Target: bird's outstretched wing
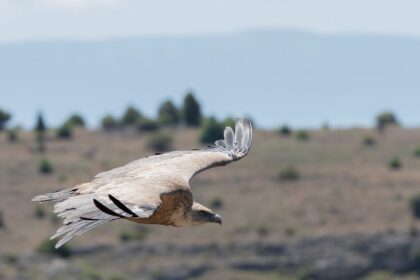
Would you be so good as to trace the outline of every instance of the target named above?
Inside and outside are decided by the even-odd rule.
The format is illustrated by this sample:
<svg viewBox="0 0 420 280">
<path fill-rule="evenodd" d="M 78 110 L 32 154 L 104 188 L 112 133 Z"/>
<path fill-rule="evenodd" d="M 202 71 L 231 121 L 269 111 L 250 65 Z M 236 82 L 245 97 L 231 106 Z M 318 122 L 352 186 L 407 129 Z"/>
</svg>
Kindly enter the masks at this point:
<svg viewBox="0 0 420 280">
<path fill-rule="evenodd" d="M 64 218 L 63 225 L 52 238 L 63 236 L 56 246 L 60 246 L 75 236 L 83 233 L 101 224 L 120 218 L 126 218 L 130 219 L 134 217 L 147 218 L 151 217 L 162 204 L 162 194 L 177 193 L 181 190 L 189 191 L 189 181 L 195 174 L 212 167 L 224 165 L 242 158 L 248 154 L 251 146 L 253 137 L 252 126 L 249 120 L 238 119 L 235 124 L 235 131 L 227 126 L 224 131 L 224 139 L 215 141 L 215 146 L 197 150 L 169 152 L 140 159 L 118 168 L 97 174 L 93 181 L 79 185 L 73 188 L 34 197 L 32 201 L 43 202 L 56 202 L 54 211 L 60 217 Z"/>
</svg>

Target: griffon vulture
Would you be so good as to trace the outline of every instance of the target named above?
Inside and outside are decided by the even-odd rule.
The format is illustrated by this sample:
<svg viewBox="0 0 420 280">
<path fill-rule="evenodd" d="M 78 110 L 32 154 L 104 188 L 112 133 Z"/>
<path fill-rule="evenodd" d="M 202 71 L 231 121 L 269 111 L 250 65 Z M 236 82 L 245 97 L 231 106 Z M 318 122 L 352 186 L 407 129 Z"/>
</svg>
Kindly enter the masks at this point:
<svg viewBox="0 0 420 280">
<path fill-rule="evenodd" d="M 195 201 L 192 194 L 189 184 L 190 179 L 196 174 L 204 170 L 217 166 L 222 166 L 245 157 L 249 152 L 252 142 L 252 126 L 249 120 L 238 119 L 235 124 L 235 131 L 227 126 L 224 131 L 224 140 L 215 141 L 215 146 L 197 150 L 185 151 L 175 151 L 140 159 L 118 168 L 100 173 L 90 182 L 81 184 L 74 187 L 59 191 L 36 196 L 32 200 L 36 202 L 56 202 L 54 212 L 59 217 L 64 219 L 63 224 L 51 238 L 62 237 L 55 246 L 58 248 L 75 236 L 79 235 L 102 224 L 118 219 L 124 219 L 143 224 L 153 224 L 168 225 L 179 227 L 199 225 L 207 223 L 222 223 L 221 217 L 208 208 Z"/>
</svg>

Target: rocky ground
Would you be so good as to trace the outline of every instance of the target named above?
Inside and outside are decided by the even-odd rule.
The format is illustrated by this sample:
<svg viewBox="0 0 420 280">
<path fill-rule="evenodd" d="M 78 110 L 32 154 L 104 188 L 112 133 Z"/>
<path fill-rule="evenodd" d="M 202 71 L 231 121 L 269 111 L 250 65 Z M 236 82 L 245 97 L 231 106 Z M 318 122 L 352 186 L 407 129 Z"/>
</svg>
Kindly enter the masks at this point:
<svg viewBox="0 0 420 280">
<path fill-rule="evenodd" d="M 361 279 L 376 271 L 385 271 L 397 277 L 416 273 L 420 268 L 420 238 L 411 234 L 386 233 L 371 235 L 355 235 L 332 237 L 309 238 L 293 242 L 239 242 L 222 245 L 217 243 L 205 245 L 175 246 L 171 244 L 145 245 L 137 242 L 116 246 L 85 246 L 72 249 L 69 257 L 64 258 L 45 254 L 29 254 L 12 261 L 8 255 L 3 255 L 0 269 L 2 278 L 9 279 L 142 279 L 165 280 L 198 279 L 217 279 L 217 271 L 229 271 L 232 275 L 248 272 L 252 275 L 260 274 L 265 279 L 280 279 L 288 277 L 288 279 L 341 280 Z M 102 262 L 107 264 L 107 269 L 101 269 Z M 166 260 L 158 263 L 156 259 Z"/>
<path fill-rule="evenodd" d="M 195 199 L 212 208 L 224 218 L 223 226 L 211 225 L 183 229 L 155 226 L 139 227 L 132 223 L 121 221 L 102 226 L 71 241 L 63 254 L 68 257 L 51 255 L 51 243 L 45 243 L 60 225 L 60 221 L 53 217 L 51 205 L 39 206 L 29 201 L 33 195 L 51 191 L 88 181 L 98 172 L 119 166 L 146 155 L 154 153 L 147 145 L 151 134 L 111 134 L 100 131 L 78 130 L 72 140 L 58 140 L 50 132 L 45 155 L 35 152 L 32 132 L 22 132 L 18 141 L 14 143 L 8 142 L 6 135 L 0 133 L 0 215 L 0 279 L 275 279 L 287 280 L 320 279 L 417 280 L 418 240 L 415 234 L 415 220 L 410 210 L 410 200 L 420 193 L 420 157 L 413 152 L 420 144 L 420 129 L 391 128 L 382 133 L 368 129 L 330 130 L 309 131 L 309 139 L 302 141 L 293 136 L 282 136 L 274 131 L 256 131 L 253 150 L 245 159 L 225 167 L 209 170 L 193 179 L 191 183 Z M 189 149 L 198 147 L 198 131 L 187 129 L 165 131 L 173 136 L 173 149 Z M 39 173 L 39 162 L 46 157 L 53 166 L 52 174 Z M 280 174 L 291 167 L 299 175 L 293 179 L 281 178 Z M 401 168 L 389 168 L 389 161 L 397 156 Z"/>
</svg>

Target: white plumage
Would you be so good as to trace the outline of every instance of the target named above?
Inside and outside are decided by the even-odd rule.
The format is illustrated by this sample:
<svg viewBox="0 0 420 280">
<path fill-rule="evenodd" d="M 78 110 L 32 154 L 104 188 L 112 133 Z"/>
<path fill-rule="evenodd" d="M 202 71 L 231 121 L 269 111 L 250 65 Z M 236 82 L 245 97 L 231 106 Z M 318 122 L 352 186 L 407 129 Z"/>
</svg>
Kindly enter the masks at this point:
<svg viewBox="0 0 420 280">
<path fill-rule="evenodd" d="M 37 202 L 56 202 L 54 210 L 58 217 L 63 218 L 63 225 L 51 238 L 62 237 L 56 245 L 56 249 L 75 236 L 80 235 L 93 228 L 116 219 L 125 219 L 140 223 L 179 226 L 186 226 L 197 225 L 210 222 L 221 223 L 221 217 L 202 205 L 194 201 L 189 185 L 190 179 L 196 174 L 206 169 L 227 164 L 240 159 L 247 155 L 250 149 L 253 137 L 251 124 L 249 120 L 238 119 L 235 124 L 235 131 L 227 126 L 224 131 L 224 139 L 215 142 L 216 146 L 198 150 L 186 151 L 176 151 L 148 157 L 137 160 L 126 165 L 112 170 L 100 173 L 90 182 L 78 185 L 69 189 L 37 196 L 32 199 Z"/>
</svg>

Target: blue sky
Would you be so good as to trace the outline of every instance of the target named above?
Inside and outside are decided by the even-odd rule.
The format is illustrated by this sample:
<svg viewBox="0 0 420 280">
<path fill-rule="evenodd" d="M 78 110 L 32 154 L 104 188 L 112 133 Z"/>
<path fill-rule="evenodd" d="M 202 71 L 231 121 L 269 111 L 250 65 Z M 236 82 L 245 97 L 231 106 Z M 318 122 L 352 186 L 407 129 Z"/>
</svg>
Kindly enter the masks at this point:
<svg viewBox="0 0 420 280">
<path fill-rule="evenodd" d="M 50 39 L 82 39 L 89 40 L 101 38 L 122 37 L 137 35 L 180 35 L 228 32 L 242 30 L 267 28 L 302 29 L 320 32 L 335 33 L 349 32 L 356 33 L 374 33 L 416 36 L 420 35 L 420 0 L 353 0 L 349 1 L 327 0 L 178 0 L 155 0 L 151 1 L 139 0 L 0 0 L 0 41 L 5 42 Z"/>
<path fill-rule="evenodd" d="M 131 72 L 125 70 L 118 74 L 115 86 L 132 86 L 126 93 L 110 92 L 106 101 L 94 107 L 77 103 L 63 102 L 60 93 L 76 89 L 75 94 L 83 95 L 89 93 L 93 99 L 103 99 L 100 90 L 95 90 L 108 84 L 109 80 L 101 80 L 97 73 L 92 73 L 97 79 L 81 77 L 77 68 L 78 60 L 55 64 L 55 60 L 61 61 L 61 57 L 51 58 L 51 53 L 45 53 L 43 57 L 32 57 L 33 61 L 27 66 L 29 56 L 37 52 L 33 44 L 14 45 L 20 42 L 47 41 L 47 49 L 57 41 L 79 41 L 94 41 L 125 37 L 136 38 L 147 36 L 192 38 L 212 34 L 226 34 L 251 30 L 299 30 L 314 32 L 321 36 L 312 39 L 315 49 L 300 47 L 298 41 L 294 46 L 305 55 L 317 52 L 318 40 L 328 43 L 329 39 L 322 35 L 363 34 L 377 38 L 377 34 L 390 36 L 386 41 L 387 56 L 375 63 L 376 46 L 371 64 L 364 63 L 359 69 L 371 68 L 371 72 L 362 77 L 353 71 L 343 83 L 353 80 L 351 85 L 361 97 L 366 90 L 370 98 L 356 114 L 353 109 L 341 110 L 342 98 L 330 98 L 337 92 L 320 90 L 313 98 L 317 103 L 304 114 L 294 114 L 294 109 L 280 113 L 277 119 L 272 118 L 271 111 L 263 109 L 248 110 L 260 94 L 256 84 L 248 103 L 238 112 L 248 112 L 263 125 L 269 127 L 285 122 L 303 126 L 317 126 L 325 121 L 337 120 L 336 126 L 370 125 L 375 114 L 382 110 L 395 110 L 405 123 L 416 127 L 420 122 L 420 114 L 417 120 L 418 88 L 417 75 L 420 65 L 416 50 L 405 53 L 406 48 L 399 48 L 400 39 L 410 37 L 420 39 L 420 0 L 353 0 L 349 1 L 333 0 L 157 0 L 150 1 L 139 0 L 0 0 L 0 46 L 9 45 L 16 50 L 17 57 L 3 57 L 8 63 L 0 63 L 0 75 L 7 80 L 0 84 L 0 107 L 11 111 L 15 115 L 14 122 L 30 127 L 36 112 L 42 110 L 52 125 L 57 125 L 71 112 L 80 112 L 88 117 L 91 124 L 96 124 L 105 112 L 120 113 L 127 104 L 135 104 L 149 113 L 154 111 L 159 102 L 169 97 L 179 102 L 186 89 L 193 88 L 204 103 L 207 112 L 221 116 L 238 113 L 229 109 L 223 110 L 207 96 L 217 87 L 222 95 L 232 95 L 239 96 L 249 80 L 217 79 L 207 81 L 207 76 L 200 75 L 203 65 L 199 64 L 192 70 L 187 67 L 196 61 L 184 60 L 185 69 L 176 66 L 179 75 L 185 76 L 185 80 L 174 79 L 163 91 L 158 83 L 147 88 L 146 81 L 158 79 L 161 67 L 153 75 L 146 69 L 142 75 L 148 78 L 143 82 L 135 76 L 139 62 Z M 282 86 L 294 81 L 285 69 L 284 80 L 276 88 L 278 81 L 274 79 L 267 90 L 278 93 L 278 101 L 288 95 L 287 103 L 300 104 L 299 98 L 292 95 Z M 301 74 L 304 64 L 297 57 L 281 67 L 292 67 L 296 77 L 311 81 L 311 74 Z M 348 62 L 357 61 L 373 46 L 367 45 L 367 49 L 359 49 Z M 84 60 L 88 69 L 109 58 L 103 56 L 98 60 Z M 399 90 L 385 92 L 381 90 L 371 93 L 371 88 L 387 88 L 388 83 Z M 46 90 L 59 82 L 51 80 L 49 75 L 60 74 L 59 84 L 52 90 Z M 329 87 L 331 81 L 318 79 L 320 88 Z M 143 96 L 137 96 L 136 92 L 146 92 L 152 97 L 146 103 Z M 264 69 L 276 68 L 271 59 L 267 58 Z M 175 43 L 166 50 L 169 56 L 177 51 Z M 160 52 L 145 55 L 157 60 L 162 56 Z M 244 61 L 235 61 L 226 68 L 240 66 Z M 63 56 L 74 55 L 75 50 L 70 47 Z M 247 68 L 240 68 L 239 76 L 247 74 Z M 312 94 L 311 89 L 298 92 L 304 95 Z M 375 72 L 381 73 L 385 67 L 386 75 L 369 75 Z M 336 61 L 348 56 L 351 51 L 351 49 Z M 267 77 L 261 76 L 253 80 L 262 81 Z M 208 56 L 214 51 L 209 44 Z M 329 49 L 335 53 L 334 42 Z M 119 60 L 112 66 L 118 66 L 123 62 Z M 169 62 L 161 61 L 163 65 L 173 65 Z M 258 55 L 249 50 L 247 55 Z M 43 104 L 36 103 L 40 96 Z M 13 97 L 6 97 L 10 92 L 14 93 Z M 324 57 L 308 57 L 316 60 Z M 122 56 L 111 51 L 111 55 Z M 196 58 L 203 58 L 196 52 Z M 349 36 L 357 41 L 357 36 Z M 170 74 L 163 79 L 171 79 Z M 129 75 L 131 83 L 126 82 Z M 150 66 L 156 66 L 153 60 Z M 21 100 L 27 100 L 23 106 Z M 26 51 L 19 52 L 20 47 Z M 93 56 L 101 56 L 100 52 Z M 404 72 L 405 67 L 410 73 Z M 370 88 L 366 86 L 368 80 Z M 342 68 L 347 69 L 343 63 Z"/>
</svg>

